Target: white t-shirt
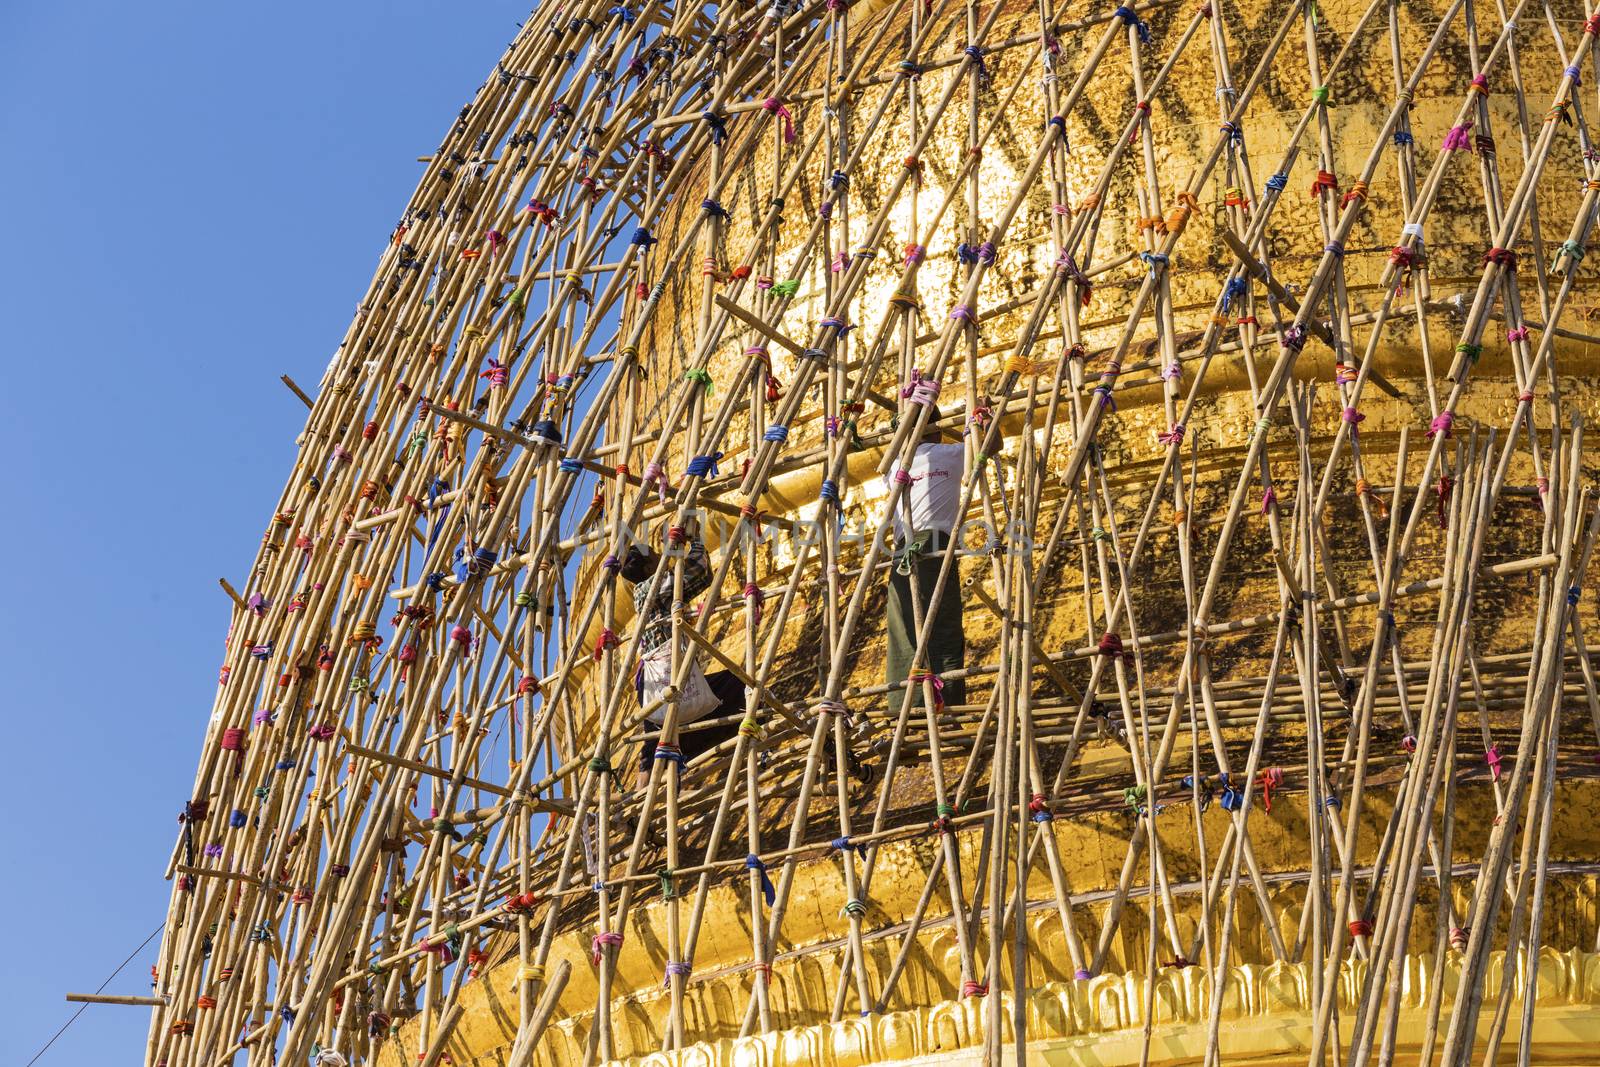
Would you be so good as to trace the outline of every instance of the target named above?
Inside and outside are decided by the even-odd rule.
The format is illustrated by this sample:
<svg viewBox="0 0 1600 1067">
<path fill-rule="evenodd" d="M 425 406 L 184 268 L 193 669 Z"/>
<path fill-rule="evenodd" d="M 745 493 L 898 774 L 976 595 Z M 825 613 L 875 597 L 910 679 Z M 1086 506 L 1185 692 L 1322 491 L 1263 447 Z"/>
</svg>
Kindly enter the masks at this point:
<svg viewBox="0 0 1600 1067">
<path fill-rule="evenodd" d="M 905 499 L 909 504 L 912 531 L 939 530 L 947 534 L 952 532 L 960 519 L 959 508 L 965 469 L 966 445 L 958 444 L 922 444 L 917 447 L 910 464 L 911 484 L 906 488 Z M 895 507 L 893 518 L 897 536 L 904 537 L 908 532 L 905 528 L 905 503 Z M 892 490 L 894 470 L 889 484 Z"/>
</svg>

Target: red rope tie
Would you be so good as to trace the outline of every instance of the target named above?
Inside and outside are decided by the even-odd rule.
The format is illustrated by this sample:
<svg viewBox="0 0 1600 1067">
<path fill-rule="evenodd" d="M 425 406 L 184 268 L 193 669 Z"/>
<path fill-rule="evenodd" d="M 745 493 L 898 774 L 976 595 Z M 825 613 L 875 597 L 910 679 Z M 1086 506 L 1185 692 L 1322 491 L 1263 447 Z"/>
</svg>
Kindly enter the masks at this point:
<svg viewBox="0 0 1600 1067">
<path fill-rule="evenodd" d="M 755 540 L 758 544 L 763 541 L 762 522 L 763 515 L 753 504 L 747 503 L 741 507 L 741 518 L 751 523 L 754 531 Z"/>
<path fill-rule="evenodd" d="M 1282 769 L 1274 767 L 1262 772 L 1260 782 L 1262 790 L 1264 811 L 1271 812 L 1271 801 L 1273 790 L 1282 786 L 1284 778 Z"/>
<path fill-rule="evenodd" d="M 1349 922 L 1349 931 L 1353 937 L 1370 937 L 1374 931 L 1370 921 L 1363 919 L 1359 919 Z"/>
<path fill-rule="evenodd" d="M 601 660 L 606 650 L 619 648 L 620 642 L 617 634 L 609 628 L 604 628 L 596 641 L 592 658 L 597 662 Z"/>
<path fill-rule="evenodd" d="M 1310 199 L 1317 199 L 1323 191 L 1332 192 L 1338 192 L 1338 186 L 1336 176 L 1331 172 L 1324 170 L 1319 170 L 1310 186 Z"/>
<path fill-rule="evenodd" d="M 1448 509 L 1450 497 L 1455 481 L 1447 475 L 1441 475 L 1435 489 L 1437 496 L 1437 514 L 1440 527 L 1445 528 L 1448 524 Z"/>
<path fill-rule="evenodd" d="M 1510 249 L 1498 247 L 1489 248 L 1483 258 L 1484 265 L 1495 265 L 1504 267 L 1511 271 L 1515 271 L 1517 266 L 1517 254 Z"/>
<path fill-rule="evenodd" d="M 530 913 L 541 900 L 534 892 L 526 892 L 508 897 L 503 906 L 504 910 L 511 914 L 521 915 Z"/>
<path fill-rule="evenodd" d="M 983 997 L 988 995 L 989 988 L 987 983 L 981 983 L 974 980 L 965 980 L 962 985 L 962 997 Z"/>
<path fill-rule="evenodd" d="M 1124 651 L 1122 641 L 1119 634 L 1112 632 L 1105 632 L 1097 644 L 1097 653 L 1101 656 L 1116 658 L 1122 657 Z"/>
</svg>

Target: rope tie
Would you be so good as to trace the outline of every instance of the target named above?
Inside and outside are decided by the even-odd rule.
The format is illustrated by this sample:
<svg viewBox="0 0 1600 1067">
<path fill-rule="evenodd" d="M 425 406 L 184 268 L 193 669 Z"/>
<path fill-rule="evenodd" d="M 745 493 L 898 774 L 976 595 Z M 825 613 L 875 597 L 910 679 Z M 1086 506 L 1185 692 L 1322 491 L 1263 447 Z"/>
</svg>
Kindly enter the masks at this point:
<svg viewBox="0 0 1600 1067">
<path fill-rule="evenodd" d="M 1309 195 L 1311 199 L 1318 199 L 1323 192 L 1333 193 L 1338 191 L 1337 179 L 1334 174 L 1326 170 L 1318 170 L 1310 186 Z"/>
<path fill-rule="evenodd" d="M 1277 501 L 1277 496 L 1273 487 L 1269 484 L 1265 489 L 1263 493 L 1261 505 L 1261 514 L 1264 516 L 1269 515 Z"/>
<path fill-rule="evenodd" d="M 1449 503 L 1454 484 L 1454 480 L 1447 475 L 1442 474 L 1435 486 L 1438 523 L 1441 529 L 1446 528 L 1448 524 L 1448 511 Z"/>
<path fill-rule="evenodd" d="M 1349 931 L 1352 937 L 1370 937 L 1373 932 L 1373 927 L 1370 921 L 1363 919 L 1352 920 L 1348 925 Z"/>
<path fill-rule="evenodd" d="M 740 735 L 758 743 L 765 739 L 765 732 L 758 720 L 750 716 L 746 716 L 741 722 L 738 731 Z"/>
<path fill-rule="evenodd" d="M 1034 793 L 1029 801 L 1028 808 L 1033 822 L 1042 824 L 1053 821 L 1053 815 L 1050 809 L 1047 798 L 1044 793 Z"/>
<path fill-rule="evenodd" d="M 1465 123 L 1451 127 L 1445 136 L 1441 144 L 1441 152 L 1464 151 L 1471 151 L 1471 142 L 1468 136 L 1474 124 L 1470 119 Z"/>
<path fill-rule="evenodd" d="M 820 699 L 814 706 L 814 714 L 819 716 L 828 715 L 840 716 L 848 720 L 851 714 L 850 710 L 842 701 L 827 699 Z"/>
<path fill-rule="evenodd" d="M 1359 424 L 1365 420 L 1366 416 L 1354 407 L 1344 407 L 1342 415 L 1343 421 L 1350 425 L 1350 431 L 1352 436 L 1357 436 L 1359 429 Z"/>
<path fill-rule="evenodd" d="M 795 131 L 791 113 L 781 100 L 775 97 L 768 97 L 762 101 L 761 108 L 770 115 L 774 115 L 781 120 L 783 128 L 783 139 L 785 144 L 793 143 L 795 136 Z"/>
<path fill-rule="evenodd" d="M 1168 445 L 1181 445 L 1185 434 L 1185 425 L 1181 422 L 1175 422 L 1168 431 L 1157 433 L 1157 442 Z"/>
<path fill-rule="evenodd" d="M 692 971 L 692 963 L 688 961 L 668 961 L 665 966 L 665 977 L 663 983 L 663 988 L 670 987 L 672 977 L 677 976 L 687 980 Z"/>
<path fill-rule="evenodd" d="M 1484 265 L 1494 265 L 1504 267 L 1509 271 L 1515 272 L 1517 265 L 1517 255 L 1513 250 L 1496 246 L 1491 248 L 1484 254 L 1483 261 Z"/>
<path fill-rule="evenodd" d="M 963 998 L 979 997 L 984 997 L 988 995 L 989 991 L 989 987 L 987 983 L 983 983 L 973 980 L 965 980 L 962 985 L 962 994 Z"/>
<path fill-rule="evenodd" d="M 1475 92 L 1486 97 L 1490 95 L 1487 76 L 1486 74 L 1481 73 L 1474 76 L 1471 80 L 1470 91 Z"/>
<path fill-rule="evenodd" d="M 757 854 L 748 854 L 745 859 L 745 868 L 758 873 L 761 891 L 768 907 L 774 906 L 775 900 L 775 889 L 767 873 L 768 868 Z"/>
<path fill-rule="evenodd" d="M 940 675 L 929 670 L 908 675 L 906 681 L 908 686 L 921 684 L 925 682 L 931 685 L 933 690 L 933 701 L 935 712 L 943 709 L 945 705 L 943 697 L 944 684 Z"/>
<path fill-rule="evenodd" d="M 839 914 L 859 921 L 866 914 L 867 908 L 865 903 L 859 899 L 853 898 L 846 901 Z"/>
<path fill-rule="evenodd" d="M 1120 6 L 1113 11 L 1113 17 L 1119 19 L 1128 27 L 1134 30 L 1140 43 L 1145 44 L 1151 43 L 1151 32 L 1147 23 L 1140 19 L 1130 7 Z"/>
<path fill-rule="evenodd" d="M 1340 203 L 1341 209 L 1358 200 L 1365 201 L 1368 194 L 1368 183 L 1364 180 L 1355 180 L 1350 188 L 1342 197 Z"/>
<path fill-rule="evenodd" d="M 606 947 L 621 947 L 624 939 L 622 933 L 603 931 L 594 936 L 592 940 L 592 960 L 594 965 L 598 967 L 604 958 Z"/>
<path fill-rule="evenodd" d="M 703 387 L 707 397 L 714 395 L 714 382 L 708 370 L 704 368 L 692 368 L 684 372 L 683 379 L 687 381 L 697 383 Z"/>
<path fill-rule="evenodd" d="M 1118 633 L 1107 631 L 1100 638 L 1096 648 L 1098 656 L 1111 658 L 1121 658 L 1124 653 L 1122 641 Z"/>
<path fill-rule="evenodd" d="M 1378 496 L 1366 478 L 1357 478 L 1355 485 L 1355 494 L 1359 501 L 1363 498 L 1368 498 L 1376 509 L 1381 517 L 1388 517 L 1388 507 L 1382 497 Z"/>
<path fill-rule="evenodd" d="M 664 464 L 657 462 L 651 462 L 646 466 L 642 479 L 642 484 L 647 487 L 655 484 L 659 503 L 665 504 L 668 481 Z"/>
<path fill-rule="evenodd" d="M 1284 774 L 1281 768 L 1274 767 L 1263 771 L 1260 777 L 1264 810 L 1270 813 L 1272 792 L 1276 788 L 1281 788 L 1284 778 Z"/>
<path fill-rule="evenodd" d="M 988 83 L 989 75 L 985 62 L 985 52 L 979 45 L 969 44 L 963 48 L 963 54 L 971 64 L 970 68 L 977 77 L 981 83 Z"/>
<path fill-rule="evenodd" d="M 620 640 L 617 634 L 609 628 L 603 628 L 600 635 L 596 640 L 593 652 L 593 659 L 597 662 L 601 660 L 607 650 L 614 650 L 620 646 Z"/>
<path fill-rule="evenodd" d="M 724 454 L 719 451 L 711 454 L 693 456 L 686 467 L 686 474 L 691 477 L 707 478 L 705 477 L 716 478 L 720 474 L 718 463 Z"/>
<path fill-rule="evenodd" d="M 669 762 L 681 767 L 685 761 L 685 757 L 680 747 L 676 744 L 664 741 L 658 741 L 653 758 L 657 760 Z"/>
<path fill-rule="evenodd" d="M 1280 193 L 1287 189 L 1288 177 L 1286 173 L 1281 171 L 1273 174 L 1268 178 L 1264 184 L 1267 191 Z"/>
<path fill-rule="evenodd" d="M 1155 280 L 1158 276 L 1158 268 L 1163 268 L 1169 265 L 1169 255 L 1146 251 L 1139 253 L 1139 258 L 1149 267 L 1149 277 Z"/>
<path fill-rule="evenodd" d="M 941 386 L 938 380 L 923 375 L 918 368 L 912 368 L 909 382 L 900 389 L 900 397 L 912 403 L 926 407 L 935 403 L 939 395 Z"/>
<path fill-rule="evenodd" d="M 1427 439 L 1432 440 L 1436 437 L 1442 435 L 1444 439 L 1453 439 L 1454 413 L 1447 409 L 1442 411 L 1432 419 L 1430 426 L 1426 433 Z"/>
</svg>

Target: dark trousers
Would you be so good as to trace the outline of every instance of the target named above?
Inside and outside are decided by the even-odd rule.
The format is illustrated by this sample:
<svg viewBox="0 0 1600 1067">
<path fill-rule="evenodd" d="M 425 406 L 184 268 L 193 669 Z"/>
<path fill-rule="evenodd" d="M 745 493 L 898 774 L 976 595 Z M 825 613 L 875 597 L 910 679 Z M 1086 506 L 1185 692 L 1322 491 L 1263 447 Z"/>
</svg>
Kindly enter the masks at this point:
<svg viewBox="0 0 1600 1067">
<path fill-rule="evenodd" d="M 886 684 L 894 685 L 907 679 L 915 649 L 918 616 L 924 616 L 943 563 L 943 551 L 949 544 L 949 536 L 939 531 L 922 531 L 912 538 L 909 545 L 898 544 L 895 564 L 891 569 L 887 610 Z M 964 629 L 958 569 L 953 569 L 933 621 L 923 661 L 924 669 L 938 675 L 965 668 Z M 948 705 L 965 703 L 964 678 L 943 679 L 942 698 Z M 898 715 L 907 690 L 896 688 L 888 693 L 889 714 Z M 921 706 L 922 684 L 911 687 L 913 707 Z"/>
<path fill-rule="evenodd" d="M 678 744 L 686 763 L 737 735 L 740 723 L 734 721 L 701 728 L 680 728 Z M 720 671 L 706 675 L 707 684 L 720 701 L 719 706 L 708 713 L 705 718 L 714 719 L 743 714 L 745 707 L 744 683 L 729 671 Z M 647 774 L 651 768 L 657 747 L 657 737 L 642 737 L 640 760 L 640 769 Z M 640 728 L 653 734 L 659 732 L 657 725 L 646 722 Z"/>
</svg>

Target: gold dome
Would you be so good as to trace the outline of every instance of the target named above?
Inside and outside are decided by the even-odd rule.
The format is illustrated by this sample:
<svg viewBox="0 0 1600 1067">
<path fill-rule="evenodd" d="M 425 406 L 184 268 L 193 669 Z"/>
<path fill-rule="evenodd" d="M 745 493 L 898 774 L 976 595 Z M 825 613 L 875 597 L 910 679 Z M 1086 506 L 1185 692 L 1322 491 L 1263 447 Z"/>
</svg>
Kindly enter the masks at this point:
<svg viewBox="0 0 1600 1067">
<path fill-rule="evenodd" d="M 1039 1062 L 1287 1061 L 1338 1041 L 1338 1059 L 1510 1047 L 1528 1003 L 1540 1062 L 1583 1062 L 1600 1036 L 1595 763 L 1600 707 L 1581 622 L 1592 530 L 1586 447 L 1576 424 L 1596 403 L 1582 249 L 1600 190 L 1566 56 L 1588 55 L 1594 30 L 1571 3 L 1502 35 L 1500 17 L 1464 5 L 1147 3 L 1097 11 L 838 0 L 795 7 L 538 9 L 434 157 L 311 411 L 295 470 L 238 608 L 208 745 L 180 846 L 148 1062 L 177 1067 L 229 1059 L 563 1065 L 606 1058 L 736 1065 L 974 1061 L 1023 1035 Z M 884 474 L 924 410 L 901 391 L 916 374 L 932 378 L 948 439 L 968 441 L 970 537 L 948 590 L 965 604 L 970 703 L 897 721 L 884 711 Z M 723 583 L 679 624 L 707 660 L 748 677 L 748 730 L 712 753 L 633 789 L 632 606 L 609 566 L 633 530 L 679 523 L 697 507 Z"/>
</svg>

